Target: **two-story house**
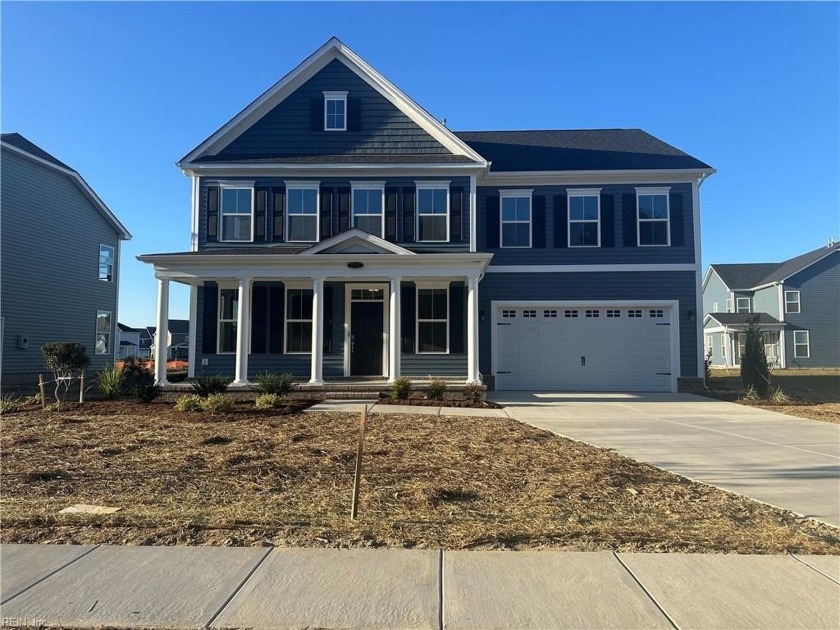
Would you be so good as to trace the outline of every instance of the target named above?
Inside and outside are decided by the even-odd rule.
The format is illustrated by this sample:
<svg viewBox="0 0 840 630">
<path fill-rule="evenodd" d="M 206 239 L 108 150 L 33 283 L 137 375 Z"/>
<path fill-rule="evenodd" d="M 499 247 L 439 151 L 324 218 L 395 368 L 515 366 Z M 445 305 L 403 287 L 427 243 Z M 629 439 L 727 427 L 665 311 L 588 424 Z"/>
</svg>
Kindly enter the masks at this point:
<svg viewBox="0 0 840 630">
<path fill-rule="evenodd" d="M 638 129 L 453 132 L 334 37 L 178 162 L 192 182 L 192 239 L 190 251 L 140 256 L 153 266 L 158 283 L 158 321 L 167 321 L 170 282 L 190 284 L 190 371 L 230 373 L 241 385 L 258 371 L 291 372 L 312 384 L 348 377 L 446 376 L 505 389 L 548 389 L 677 391 L 680 380 L 697 382 L 702 376 L 699 216 L 699 187 L 713 168 Z"/>
<path fill-rule="evenodd" d="M 119 349 L 116 330 L 120 243 L 132 237 L 124 226 L 76 171 L 17 133 L 4 133 L 0 138 L 2 155 L 0 171 L 0 219 L 2 226 L 0 249 L 0 313 L 2 386 L 37 383 L 37 373 L 46 371 L 41 349 L 45 343 L 67 341 L 84 345 L 91 360 L 89 370 L 96 371 L 114 364 Z"/>
<path fill-rule="evenodd" d="M 828 245 L 785 261 L 770 263 L 710 264 L 703 282 L 704 335 L 707 355 L 711 357 L 711 365 L 719 367 L 739 366 L 744 346 L 747 321 L 757 316 L 759 327 L 764 334 L 765 353 L 771 366 L 781 368 L 840 367 L 840 245 L 830 241 Z"/>
</svg>

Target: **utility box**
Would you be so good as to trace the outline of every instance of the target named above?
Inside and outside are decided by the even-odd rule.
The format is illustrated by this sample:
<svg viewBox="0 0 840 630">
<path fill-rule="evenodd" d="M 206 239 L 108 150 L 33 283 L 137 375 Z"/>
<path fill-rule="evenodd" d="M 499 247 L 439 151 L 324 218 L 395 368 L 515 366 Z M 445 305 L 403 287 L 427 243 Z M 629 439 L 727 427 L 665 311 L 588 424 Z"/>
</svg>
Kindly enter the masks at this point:
<svg viewBox="0 0 840 630">
<path fill-rule="evenodd" d="M 28 349 L 30 342 L 28 335 L 18 335 L 17 340 L 17 345 L 18 349 Z"/>
</svg>

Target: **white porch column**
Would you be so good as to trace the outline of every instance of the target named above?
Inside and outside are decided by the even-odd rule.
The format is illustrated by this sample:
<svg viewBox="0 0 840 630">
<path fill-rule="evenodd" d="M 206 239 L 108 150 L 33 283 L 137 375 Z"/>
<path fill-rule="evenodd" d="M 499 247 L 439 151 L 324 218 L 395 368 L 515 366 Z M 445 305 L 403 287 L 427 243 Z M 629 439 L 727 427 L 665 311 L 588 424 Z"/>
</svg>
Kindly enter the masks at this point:
<svg viewBox="0 0 840 630">
<path fill-rule="evenodd" d="M 197 321 L 198 287 L 195 285 L 190 285 L 189 325 L 188 350 L 188 377 L 192 379 L 195 375 L 196 351 Z"/>
<path fill-rule="evenodd" d="M 478 353 L 478 283 L 479 281 L 477 277 L 469 277 L 468 282 L 467 305 L 467 345 L 468 367 L 467 384 L 479 384 Z"/>
<path fill-rule="evenodd" d="M 394 383 L 395 380 L 400 377 L 400 370 L 401 354 L 400 350 L 401 330 L 401 310 L 400 299 L 401 293 L 400 288 L 401 278 L 397 277 L 390 280 L 390 302 L 389 335 L 389 376 L 388 383 Z"/>
<path fill-rule="evenodd" d="M 155 364 L 155 379 L 157 384 L 162 386 L 167 384 L 166 375 L 167 351 L 167 342 L 169 299 L 169 279 L 158 278 L 158 295 L 156 329 L 156 334 L 154 342 Z"/>
<path fill-rule="evenodd" d="M 323 278 L 313 278 L 313 285 L 312 321 L 311 360 L 311 377 L 309 383 L 318 385 L 323 384 L 322 370 L 323 358 L 323 305 L 324 282 Z"/>
<path fill-rule="evenodd" d="M 252 278 L 239 278 L 238 295 L 237 329 L 236 352 L 236 364 L 234 384 L 248 384 L 248 366 L 251 319 L 250 315 L 251 287 Z"/>
</svg>

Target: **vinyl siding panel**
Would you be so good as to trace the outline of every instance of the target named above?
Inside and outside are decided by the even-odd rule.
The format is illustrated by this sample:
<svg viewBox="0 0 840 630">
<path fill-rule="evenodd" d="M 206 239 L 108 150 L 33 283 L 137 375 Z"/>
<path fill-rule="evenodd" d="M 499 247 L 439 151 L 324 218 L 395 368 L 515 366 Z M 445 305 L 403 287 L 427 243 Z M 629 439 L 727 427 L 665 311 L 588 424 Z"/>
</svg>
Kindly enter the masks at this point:
<svg viewBox="0 0 840 630">
<path fill-rule="evenodd" d="M 0 242 L 0 267 L 2 271 L 0 298 L 4 320 L 2 346 L 2 375 L 4 383 L 22 381 L 31 384 L 37 381 L 37 373 L 46 371 L 40 347 L 48 342 L 75 341 L 85 346 L 92 362 L 87 373 L 93 373 L 113 363 L 117 341 L 117 276 L 119 272 L 119 236 L 96 207 L 91 204 L 71 178 L 10 151 L 2 150 L 2 238 Z M 96 310 L 111 311 L 111 346 L 109 355 L 94 355 Z M 98 280 L 99 244 L 113 246 L 115 254 L 114 282 Z M 17 349 L 18 335 L 29 336 L 29 349 Z"/>
<path fill-rule="evenodd" d="M 779 311 L 779 293 L 778 286 L 773 286 L 756 291 L 753 295 L 753 311 L 757 313 L 766 313 L 777 319 L 781 319 Z"/>
<path fill-rule="evenodd" d="M 724 359 L 722 347 L 723 343 L 722 338 L 723 333 L 719 332 L 707 333 L 704 332 L 704 337 L 706 333 L 711 336 L 713 353 L 712 354 L 712 366 L 720 366 L 724 365 Z M 703 329 L 719 327 L 719 323 L 715 321 L 710 321 Z M 704 349 L 705 347 L 705 340 L 704 342 Z M 705 355 L 705 348 L 704 350 L 704 357 Z"/>
<path fill-rule="evenodd" d="M 714 312 L 726 312 L 726 301 L 729 297 L 729 290 L 714 270 L 712 270 L 711 275 L 708 282 L 703 290 L 703 305 L 704 315 Z M 714 306 L 716 302 L 718 306 L 716 311 Z"/>
</svg>

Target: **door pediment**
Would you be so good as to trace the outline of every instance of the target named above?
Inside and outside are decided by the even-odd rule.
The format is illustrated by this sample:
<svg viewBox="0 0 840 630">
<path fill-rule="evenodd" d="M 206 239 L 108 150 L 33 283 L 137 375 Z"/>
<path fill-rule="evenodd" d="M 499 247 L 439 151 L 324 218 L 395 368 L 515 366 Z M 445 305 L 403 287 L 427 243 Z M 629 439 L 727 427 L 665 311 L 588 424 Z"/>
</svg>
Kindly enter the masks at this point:
<svg viewBox="0 0 840 630">
<path fill-rule="evenodd" d="M 416 254 L 404 248 L 356 228 L 353 228 L 303 251 L 298 255 L 335 254 L 394 254 L 415 256 Z"/>
</svg>

